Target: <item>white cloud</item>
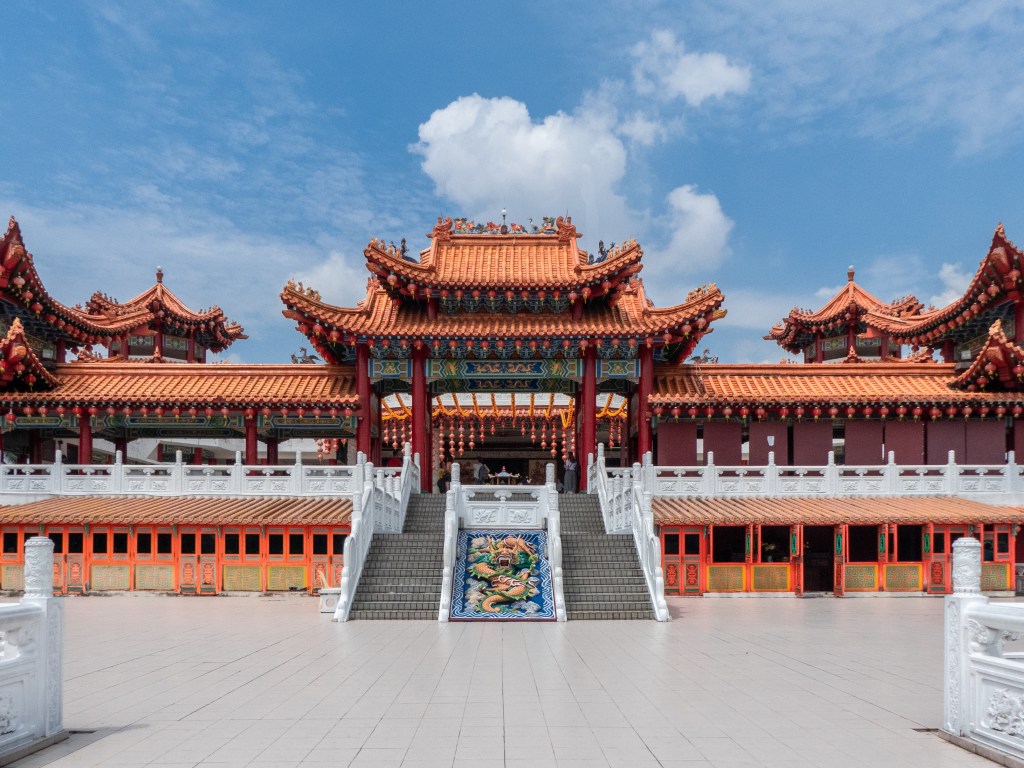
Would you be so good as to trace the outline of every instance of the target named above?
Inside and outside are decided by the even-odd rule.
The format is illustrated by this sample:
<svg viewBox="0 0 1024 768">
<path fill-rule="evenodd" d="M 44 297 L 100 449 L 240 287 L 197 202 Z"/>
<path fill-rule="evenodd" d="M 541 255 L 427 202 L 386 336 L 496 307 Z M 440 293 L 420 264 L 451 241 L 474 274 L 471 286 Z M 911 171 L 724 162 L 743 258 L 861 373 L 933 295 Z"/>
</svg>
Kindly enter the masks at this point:
<svg viewBox="0 0 1024 768">
<path fill-rule="evenodd" d="M 507 97 L 485 98 L 477 94 L 461 97 L 434 113 L 419 128 L 419 142 L 410 149 L 423 156 L 422 168 L 434 182 L 437 193 L 459 205 L 462 213 L 477 218 L 496 219 L 505 207 L 519 223 L 532 216 L 561 214 L 568 211 L 581 231 L 600 224 L 602 231 L 626 224 L 626 203 L 615 190 L 627 170 L 627 151 L 607 114 L 597 110 L 581 110 L 575 114 L 559 112 L 533 122 L 524 103 Z"/>
<path fill-rule="evenodd" d="M 672 233 L 666 247 L 651 252 L 655 272 L 682 270 L 691 273 L 698 267 L 704 273 L 720 264 L 729 254 L 727 240 L 734 223 L 722 210 L 720 202 L 714 194 L 698 192 L 696 185 L 683 185 L 671 191 L 667 198 L 668 211 L 665 217 L 665 230 Z"/>
<path fill-rule="evenodd" d="M 941 292 L 928 298 L 925 303 L 941 308 L 961 298 L 971 279 L 972 275 L 963 270 L 958 264 L 943 263 L 938 272 L 938 277 L 942 285 Z"/>
<path fill-rule="evenodd" d="M 633 74 L 635 88 L 642 94 L 653 94 L 665 99 L 682 98 L 691 106 L 697 107 L 710 98 L 721 98 L 731 93 L 744 94 L 749 89 L 751 77 L 750 68 L 731 64 L 723 54 L 717 52 L 703 53 L 687 53 L 682 41 L 677 41 L 674 33 L 668 30 L 658 30 L 651 34 L 649 40 L 638 43 L 630 51 L 635 60 Z"/>
<path fill-rule="evenodd" d="M 1019 67 L 1008 63 L 1007 51 L 1018 47 L 1024 33 L 1024 7 L 1016 0 L 870 0 L 853 3 L 823 3 L 818 0 L 783 0 L 771 3 L 752 3 L 747 0 L 722 0 L 712 6 L 695 6 L 686 18 L 688 37 L 722 49 L 741 51 L 757 75 L 756 102 L 759 121 L 787 127 L 792 137 L 823 129 L 833 135 L 837 129 L 903 141 L 919 133 L 940 130 L 952 133 L 958 155 L 972 154 L 1020 141 L 1024 133 L 1024 92 Z M 670 25 L 678 12 L 675 4 L 663 4 L 660 17 Z"/>
<path fill-rule="evenodd" d="M 351 307 L 361 300 L 365 298 L 368 275 L 361 257 L 357 258 L 333 250 L 327 258 L 314 266 L 296 274 L 294 279 L 318 291 L 326 302 L 342 306 Z"/>
</svg>

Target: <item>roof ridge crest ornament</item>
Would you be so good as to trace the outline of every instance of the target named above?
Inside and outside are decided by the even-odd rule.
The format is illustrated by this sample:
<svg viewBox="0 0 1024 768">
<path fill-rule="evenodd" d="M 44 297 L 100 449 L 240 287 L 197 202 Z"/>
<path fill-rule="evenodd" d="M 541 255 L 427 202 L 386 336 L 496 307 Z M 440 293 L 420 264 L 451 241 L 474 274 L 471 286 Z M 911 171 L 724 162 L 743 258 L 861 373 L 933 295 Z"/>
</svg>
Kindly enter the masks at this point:
<svg viewBox="0 0 1024 768">
<path fill-rule="evenodd" d="M 576 229 L 572 222 L 571 216 L 562 217 L 560 216 L 556 218 L 556 227 L 559 244 L 568 244 L 577 238 L 583 236 Z"/>
<path fill-rule="evenodd" d="M 437 219 L 437 223 L 427 237 L 432 239 L 438 243 L 445 243 L 451 241 L 453 224 L 453 219 L 450 217 L 443 218 L 439 216 Z"/>
</svg>

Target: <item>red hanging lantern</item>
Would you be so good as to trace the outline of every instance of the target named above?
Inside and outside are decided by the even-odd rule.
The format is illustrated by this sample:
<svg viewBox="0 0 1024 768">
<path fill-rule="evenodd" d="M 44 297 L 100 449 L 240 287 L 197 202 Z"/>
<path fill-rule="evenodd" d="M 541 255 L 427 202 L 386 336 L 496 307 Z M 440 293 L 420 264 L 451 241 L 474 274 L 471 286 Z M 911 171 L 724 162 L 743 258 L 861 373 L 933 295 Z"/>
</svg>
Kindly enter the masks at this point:
<svg viewBox="0 0 1024 768">
<path fill-rule="evenodd" d="M 955 417 L 958 411 L 957 406 L 953 405 L 949 405 L 946 409 L 947 416 L 951 419 Z"/>
<path fill-rule="evenodd" d="M 1014 419 L 1019 418 L 1024 410 L 1021 405 L 1017 404 L 1013 406 L 1011 412 Z"/>
<path fill-rule="evenodd" d="M 802 406 L 797 406 L 795 410 L 795 415 L 797 419 L 802 419 L 805 414 L 805 408 Z"/>
<path fill-rule="evenodd" d="M 912 411 L 912 416 L 914 420 L 918 420 L 922 417 L 923 413 L 923 408 L 920 406 L 915 406 Z"/>
<path fill-rule="evenodd" d="M 785 420 L 789 416 L 790 410 L 788 407 L 784 406 L 780 407 L 778 411 L 780 419 Z"/>
<path fill-rule="evenodd" d="M 692 406 L 687 409 L 688 414 L 692 420 L 695 420 L 699 412 L 698 407 Z"/>
</svg>

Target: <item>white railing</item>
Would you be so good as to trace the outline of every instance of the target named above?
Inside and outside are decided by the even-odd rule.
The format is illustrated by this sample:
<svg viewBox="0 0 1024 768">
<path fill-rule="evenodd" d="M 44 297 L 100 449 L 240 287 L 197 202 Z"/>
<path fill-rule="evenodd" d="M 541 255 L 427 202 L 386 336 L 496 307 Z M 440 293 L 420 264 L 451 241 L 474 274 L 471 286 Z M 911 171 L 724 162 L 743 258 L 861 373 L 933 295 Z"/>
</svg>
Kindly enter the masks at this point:
<svg viewBox="0 0 1024 768">
<path fill-rule="evenodd" d="M 896 465 L 892 451 L 886 464 L 871 466 L 836 465 L 832 451 L 825 466 L 791 466 L 774 464 L 774 454 L 769 453 L 769 464 L 762 466 L 719 466 L 715 464 L 713 452 L 709 452 L 707 466 L 657 466 L 645 479 L 645 486 L 654 496 L 677 497 L 835 497 L 956 496 L 1009 504 L 1021 503 L 1024 496 L 1024 466 L 1016 465 L 1014 453 L 1010 451 L 1006 465 L 958 465 L 951 450 L 948 462 L 942 465 Z"/>
<path fill-rule="evenodd" d="M 945 664 L 943 729 L 954 736 L 995 749 L 1019 759 L 1024 758 L 1024 653 L 1004 651 L 1003 644 L 1020 640 L 1024 634 L 1024 605 L 1016 604 L 993 605 L 981 593 L 981 542 L 971 537 L 964 537 L 953 543 L 953 594 L 945 598 L 944 646 Z"/>
<path fill-rule="evenodd" d="M 68 737 L 63 727 L 63 600 L 53 596 L 53 543 L 49 538 L 35 537 L 25 543 L 25 595 L 18 604 L 0 605 L 0 761 L 4 763 Z"/>
<path fill-rule="evenodd" d="M 631 529 L 632 481 L 630 469 L 607 469 L 606 464 L 604 445 L 599 443 L 596 462 L 592 455 L 588 455 L 588 493 L 598 495 L 606 533 L 628 533 Z"/>
<path fill-rule="evenodd" d="M 496 528 L 543 528 L 544 513 L 547 508 L 547 498 L 548 491 L 546 486 L 528 486 L 458 485 L 459 497 L 457 508 L 463 527 Z M 452 489 L 457 487 L 453 482 Z"/>
<path fill-rule="evenodd" d="M 240 497 L 247 496 L 335 496 L 352 494 L 356 487 L 353 466 L 304 465 L 298 453 L 294 465 L 243 465 L 240 453 L 236 452 L 234 465 L 196 465 L 183 463 L 181 451 L 177 453 L 175 462 L 166 464 L 136 465 L 122 463 L 121 453 L 117 451 L 114 464 L 86 465 L 67 465 L 58 451 L 54 463 L 34 465 L 0 464 L 0 504 L 14 503 L 51 496 L 204 496 Z M 384 474 L 399 474 L 399 468 L 389 468 Z"/>
<path fill-rule="evenodd" d="M 420 455 L 411 456 L 411 447 L 406 443 L 401 471 L 389 473 L 381 469 L 374 470 L 372 463 L 365 461 L 365 456 L 360 452 L 355 469 L 356 487 L 363 490 L 354 494 L 349 535 L 346 539 L 343 552 L 343 566 L 337 605 L 332 618 L 336 621 L 348 621 L 369 548 L 376 532 L 396 534 L 402 530 L 409 497 L 414 489 L 419 490 Z"/>
<path fill-rule="evenodd" d="M 598 496 L 607 534 L 632 533 L 639 562 L 644 575 L 656 620 L 669 621 L 670 617 L 665 596 L 660 541 L 653 521 L 651 483 L 654 473 L 649 452 L 644 455 L 644 464 L 635 463 L 631 469 L 607 469 L 605 465 L 604 445 L 599 443 L 596 462 L 592 454 L 588 456 L 588 492 Z"/>
<path fill-rule="evenodd" d="M 555 607 L 556 621 L 563 622 L 567 620 L 567 615 L 564 596 L 564 576 L 562 562 L 562 545 L 560 533 L 560 522 L 559 501 L 555 479 L 554 465 L 548 462 L 546 469 L 547 513 L 547 535 L 548 557 Z"/>
<path fill-rule="evenodd" d="M 438 622 L 447 622 L 450 616 L 455 564 L 457 553 L 460 522 L 465 512 L 460 480 L 461 468 L 459 463 L 453 463 L 451 467 L 451 481 L 449 489 L 445 495 L 444 533 L 442 584 L 438 616 Z"/>
</svg>

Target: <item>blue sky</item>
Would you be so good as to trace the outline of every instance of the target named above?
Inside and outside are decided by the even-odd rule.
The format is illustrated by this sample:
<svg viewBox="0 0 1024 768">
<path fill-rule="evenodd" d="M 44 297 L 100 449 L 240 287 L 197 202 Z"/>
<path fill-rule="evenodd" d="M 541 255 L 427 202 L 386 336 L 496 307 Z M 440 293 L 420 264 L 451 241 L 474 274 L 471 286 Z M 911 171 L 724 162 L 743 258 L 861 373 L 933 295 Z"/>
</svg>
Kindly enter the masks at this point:
<svg viewBox="0 0 1024 768">
<path fill-rule="evenodd" d="M 1011 239 L 1024 244 L 1024 11 L 1018 2 L 828 2 L 629 2 L 411 3 L 5 2 L 0 7 L 0 213 L 16 215 L 47 287 L 58 299 L 74 305 L 99 288 L 124 301 L 150 286 L 160 264 L 170 287 L 195 309 L 217 303 L 251 335 L 226 354 L 232 361 L 281 362 L 306 342 L 280 314 L 279 290 L 290 277 L 317 288 L 330 302 L 351 307 L 365 292 L 364 246 L 374 235 L 419 249 L 438 214 L 496 220 L 504 206 L 513 221 L 570 213 L 588 249 L 635 236 L 645 249 L 645 285 L 658 306 L 677 303 L 697 284 L 717 282 L 730 312 L 703 344 L 725 361 L 777 361 L 785 353 L 760 337 L 795 305 L 818 308 L 855 264 L 859 283 L 886 301 L 911 292 L 926 303 L 947 303 L 962 291 L 1002 220 Z"/>
</svg>

